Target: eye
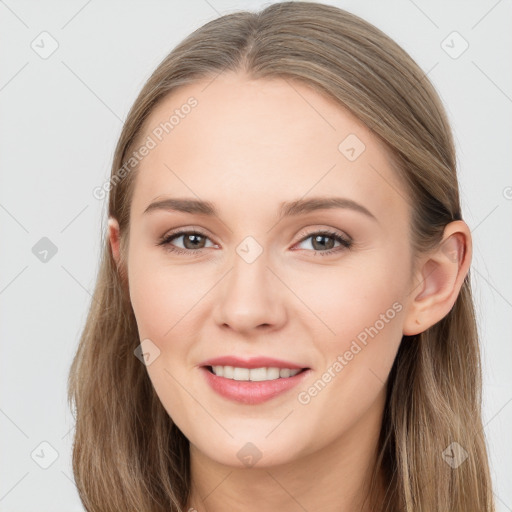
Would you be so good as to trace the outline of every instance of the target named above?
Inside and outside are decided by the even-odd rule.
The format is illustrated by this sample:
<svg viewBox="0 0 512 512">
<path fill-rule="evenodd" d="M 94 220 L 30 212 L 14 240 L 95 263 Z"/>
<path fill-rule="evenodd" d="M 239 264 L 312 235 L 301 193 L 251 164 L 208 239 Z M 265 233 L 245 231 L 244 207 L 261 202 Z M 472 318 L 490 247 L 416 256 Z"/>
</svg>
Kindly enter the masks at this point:
<svg viewBox="0 0 512 512">
<path fill-rule="evenodd" d="M 208 236 L 200 231 L 194 230 L 183 230 L 164 235 L 156 245 L 163 246 L 169 251 L 177 254 L 190 255 L 201 253 L 201 250 L 208 247 L 206 244 L 210 240 Z M 301 234 L 304 238 L 298 243 L 301 244 L 311 239 L 311 246 L 314 254 L 327 255 L 339 252 L 343 250 L 348 249 L 352 246 L 352 240 L 348 237 L 343 236 L 337 232 L 327 230 L 323 230 L 318 232 L 306 233 Z M 176 246 L 174 242 L 182 238 L 181 243 L 182 247 Z M 216 246 L 212 242 L 209 247 Z M 336 242 L 340 245 L 335 246 Z"/>
<path fill-rule="evenodd" d="M 186 231 L 180 231 L 165 235 L 158 243 L 157 245 L 165 247 L 168 251 L 180 254 L 190 255 L 192 253 L 196 253 L 201 252 L 201 249 L 205 248 L 206 241 L 210 239 L 205 234 L 199 231 L 192 230 Z M 172 242 L 181 239 L 182 239 L 182 247 L 175 246 Z"/>
<path fill-rule="evenodd" d="M 312 239 L 310 244 L 315 254 L 319 254 L 323 256 L 339 252 L 343 250 L 348 249 L 352 246 L 353 241 L 349 238 L 344 236 L 337 232 L 326 230 L 322 230 L 322 231 L 310 233 L 298 243 L 300 244 Z M 336 241 L 339 245 L 335 247 Z"/>
</svg>

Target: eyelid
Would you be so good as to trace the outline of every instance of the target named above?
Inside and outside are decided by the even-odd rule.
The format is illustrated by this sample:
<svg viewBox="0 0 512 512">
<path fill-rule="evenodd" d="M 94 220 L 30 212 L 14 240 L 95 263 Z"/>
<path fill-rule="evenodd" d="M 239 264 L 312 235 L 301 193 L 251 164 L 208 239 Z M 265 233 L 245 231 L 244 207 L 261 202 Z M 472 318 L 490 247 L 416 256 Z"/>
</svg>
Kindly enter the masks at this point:
<svg viewBox="0 0 512 512">
<path fill-rule="evenodd" d="M 201 228 L 197 226 L 187 226 L 183 227 L 180 227 L 166 232 L 160 239 L 167 239 L 175 235 L 182 235 L 190 233 L 194 233 L 199 234 L 212 240 L 213 241 L 211 235 Z"/>
<path fill-rule="evenodd" d="M 199 256 L 204 252 L 202 250 L 210 247 L 200 248 L 196 250 L 192 250 L 175 246 L 171 242 L 173 240 L 187 235 L 188 234 L 196 234 L 208 239 L 215 245 L 218 245 L 206 231 L 196 226 L 184 226 L 186 227 L 181 227 L 168 231 L 158 239 L 156 246 L 161 247 L 167 252 L 172 254 L 183 255 L 189 257 Z"/>
<path fill-rule="evenodd" d="M 310 231 L 303 231 L 301 234 L 301 238 L 295 245 L 302 243 L 315 236 L 322 236 L 330 238 L 339 243 L 339 246 L 324 250 L 292 249 L 295 250 L 304 250 L 309 253 L 311 253 L 315 256 L 319 255 L 323 257 L 336 256 L 343 252 L 352 249 L 354 244 L 352 237 L 348 235 L 331 228 L 318 228 Z"/>
<path fill-rule="evenodd" d="M 348 242 L 353 242 L 352 237 L 346 233 L 333 230 L 333 228 L 318 228 L 316 229 L 312 228 L 311 230 L 305 229 L 298 235 L 299 239 L 296 243 L 301 242 L 313 235 L 322 233 L 330 235 L 335 235 L 339 236 Z M 196 233 L 208 238 L 213 242 L 212 237 L 201 228 L 196 226 L 190 226 L 188 227 L 182 227 L 166 232 L 161 238 L 161 240 L 169 239 L 174 235 L 181 235 L 192 233 Z"/>
<path fill-rule="evenodd" d="M 319 227 L 310 229 L 308 228 L 304 230 L 298 235 L 300 238 L 298 242 L 301 242 L 315 234 L 325 234 L 331 236 L 338 236 L 348 243 L 353 243 L 352 237 L 346 233 L 335 228 L 323 228 Z"/>
<path fill-rule="evenodd" d="M 329 255 L 337 253 L 343 250 L 350 249 L 354 242 L 351 236 L 334 228 L 309 228 L 305 229 L 299 234 L 300 238 L 294 245 L 301 243 L 315 235 L 321 235 L 332 238 L 340 243 L 340 246 L 322 251 L 318 250 L 304 250 L 314 254 Z M 179 238 L 188 234 L 196 234 L 208 239 L 215 245 L 219 245 L 203 229 L 195 226 L 189 226 L 187 227 L 181 227 L 167 232 L 159 239 L 158 246 L 162 246 L 170 252 L 192 256 L 202 254 L 202 250 L 209 248 L 207 247 L 196 249 L 184 249 L 180 247 L 173 246 L 170 242 L 174 239 Z"/>
</svg>

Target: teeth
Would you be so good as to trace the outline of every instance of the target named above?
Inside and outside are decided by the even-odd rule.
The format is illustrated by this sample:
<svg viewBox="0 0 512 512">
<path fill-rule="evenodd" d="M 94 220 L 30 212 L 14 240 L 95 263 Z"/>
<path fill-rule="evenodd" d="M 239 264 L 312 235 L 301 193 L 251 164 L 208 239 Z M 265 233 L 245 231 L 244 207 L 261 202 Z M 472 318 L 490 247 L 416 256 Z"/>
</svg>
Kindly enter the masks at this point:
<svg viewBox="0 0 512 512">
<path fill-rule="evenodd" d="M 238 381 L 243 380 L 249 380 L 250 373 L 249 369 L 245 368 L 241 368 L 235 367 L 233 369 L 233 379 Z"/>
<path fill-rule="evenodd" d="M 291 377 L 297 374 L 302 370 L 298 369 L 290 369 L 284 368 L 282 369 L 274 367 L 265 368 L 265 367 L 251 369 L 229 366 L 212 366 L 213 373 L 218 376 L 220 376 L 234 380 L 241 381 L 261 381 L 274 380 L 280 378 L 284 378 Z"/>
</svg>

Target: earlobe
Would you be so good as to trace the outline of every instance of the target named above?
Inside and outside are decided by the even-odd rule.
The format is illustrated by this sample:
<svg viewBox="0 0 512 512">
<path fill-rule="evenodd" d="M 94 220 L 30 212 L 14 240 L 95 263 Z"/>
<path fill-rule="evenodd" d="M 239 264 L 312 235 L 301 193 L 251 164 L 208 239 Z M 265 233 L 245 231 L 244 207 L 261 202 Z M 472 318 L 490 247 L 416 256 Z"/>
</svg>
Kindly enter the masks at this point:
<svg viewBox="0 0 512 512">
<path fill-rule="evenodd" d="M 119 233 L 120 233 L 118 221 L 114 217 L 109 217 L 108 224 L 108 235 L 111 249 L 113 257 L 116 263 L 117 267 L 119 267 L 119 243 L 120 237 Z"/>
<path fill-rule="evenodd" d="M 421 333 L 445 317 L 453 307 L 470 266 L 471 258 L 471 236 L 468 226 L 462 221 L 454 221 L 447 225 L 444 232 L 442 241 L 436 249 L 427 255 L 423 259 L 416 278 L 418 283 L 411 292 L 408 311 L 404 322 L 403 335 L 413 335 Z"/>
</svg>

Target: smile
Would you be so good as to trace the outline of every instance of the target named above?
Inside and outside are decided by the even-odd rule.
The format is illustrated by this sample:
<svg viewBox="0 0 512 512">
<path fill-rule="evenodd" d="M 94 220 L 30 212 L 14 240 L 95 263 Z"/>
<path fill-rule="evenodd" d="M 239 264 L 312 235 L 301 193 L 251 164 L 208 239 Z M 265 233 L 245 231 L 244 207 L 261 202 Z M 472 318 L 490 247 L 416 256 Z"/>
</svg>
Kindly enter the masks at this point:
<svg viewBox="0 0 512 512">
<path fill-rule="evenodd" d="M 292 377 L 304 370 L 298 369 L 281 368 L 273 367 L 250 368 L 217 365 L 215 366 L 209 366 L 210 370 L 217 376 L 238 381 L 264 381 L 275 380 L 279 378 L 287 378 Z"/>
<path fill-rule="evenodd" d="M 268 401 L 291 390 L 306 378 L 312 372 L 310 368 L 299 369 L 277 368 L 273 367 L 249 368 L 226 366 L 204 366 L 200 368 L 208 385 L 215 393 L 228 400 L 249 405 L 257 405 Z"/>
</svg>

